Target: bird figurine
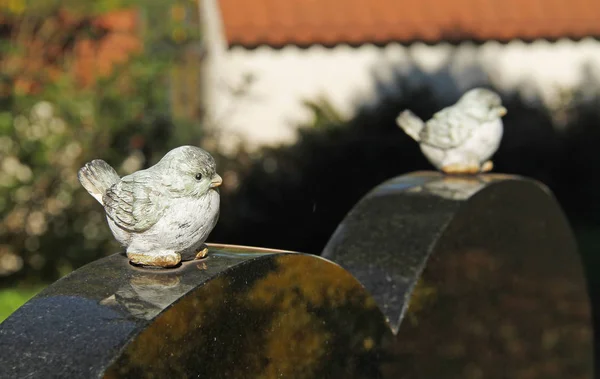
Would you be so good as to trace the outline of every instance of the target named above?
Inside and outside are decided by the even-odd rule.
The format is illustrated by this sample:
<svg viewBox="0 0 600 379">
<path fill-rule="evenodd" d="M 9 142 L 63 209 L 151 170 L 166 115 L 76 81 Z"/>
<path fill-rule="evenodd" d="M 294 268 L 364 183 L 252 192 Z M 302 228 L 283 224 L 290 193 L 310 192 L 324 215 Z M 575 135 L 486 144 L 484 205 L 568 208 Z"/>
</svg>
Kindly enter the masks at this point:
<svg viewBox="0 0 600 379">
<path fill-rule="evenodd" d="M 181 261 L 204 257 L 209 251 L 204 242 L 218 221 L 220 198 L 217 188 L 222 184 L 222 179 L 216 172 L 215 161 L 209 153 L 200 148 L 192 146 L 181 146 L 170 151 L 155 165 L 147 169 L 138 171 L 121 178 L 111 166 L 101 159 L 94 160 L 84 165 L 78 172 L 78 178 L 83 186 L 104 208 L 109 226 L 114 236 L 126 249 L 127 256 L 131 263 L 146 266 L 169 267 L 177 266 Z"/>
<path fill-rule="evenodd" d="M 408 110 L 403 111 L 396 120 L 397 124 L 411 137 L 420 144 L 421 151 L 430 162 L 439 170 L 447 174 L 476 174 L 493 170 L 493 164 L 490 159 L 497 150 L 503 135 L 503 124 L 501 118 L 508 111 L 502 106 L 500 97 L 493 91 L 483 88 L 474 88 L 465 93 L 456 104 L 445 108 L 435 113 L 431 119 L 425 122 Z"/>
</svg>

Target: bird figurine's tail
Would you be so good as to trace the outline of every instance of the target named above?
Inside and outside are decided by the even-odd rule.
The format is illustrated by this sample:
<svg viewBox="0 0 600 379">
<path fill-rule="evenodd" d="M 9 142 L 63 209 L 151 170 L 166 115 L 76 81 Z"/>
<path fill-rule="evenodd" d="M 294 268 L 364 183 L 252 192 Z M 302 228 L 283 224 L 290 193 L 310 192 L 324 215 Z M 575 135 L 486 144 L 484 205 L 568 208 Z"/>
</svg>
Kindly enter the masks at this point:
<svg viewBox="0 0 600 379">
<path fill-rule="evenodd" d="M 101 204 L 103 204 L 102 197 L 111 186 L 118 182 L 120 178 L 116 171 L 107 163 L 102 160 L 96 159 L 84 165 L 78 172 L 78 178 L 83 187 Z"/>
<path fill-rule="evenodd" d="M 420 135 L 425 125 L 423 121 L 417 116 L 409 110 L 405 110 L 397 117 L 396 121 L 399 127 L 403 129 L 405 132 L 407 134 L 416 141 L 419 142 L 421 139 Z"/>
</svg>

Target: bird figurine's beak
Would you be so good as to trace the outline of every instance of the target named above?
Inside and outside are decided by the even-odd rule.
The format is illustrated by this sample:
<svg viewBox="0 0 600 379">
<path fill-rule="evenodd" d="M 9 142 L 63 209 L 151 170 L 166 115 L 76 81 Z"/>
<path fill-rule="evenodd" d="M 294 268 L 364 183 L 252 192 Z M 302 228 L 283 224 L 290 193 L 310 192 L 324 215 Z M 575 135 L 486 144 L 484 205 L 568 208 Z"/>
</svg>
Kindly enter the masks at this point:
<svg viewBox="0 0 600 379">
<path fill-rule="evenodd" d="M 222 179 L 220 175 L 216 174 L 212 177 L 210 188 L 214 188 L 219 187 L 222 183 Z"/>
<path fill-rule="evenodd" d="M 501 117 L 507 114 L 507 110 L 506 108 L 501 106 L 498 111 L 498 115 Z"/>
</svg>

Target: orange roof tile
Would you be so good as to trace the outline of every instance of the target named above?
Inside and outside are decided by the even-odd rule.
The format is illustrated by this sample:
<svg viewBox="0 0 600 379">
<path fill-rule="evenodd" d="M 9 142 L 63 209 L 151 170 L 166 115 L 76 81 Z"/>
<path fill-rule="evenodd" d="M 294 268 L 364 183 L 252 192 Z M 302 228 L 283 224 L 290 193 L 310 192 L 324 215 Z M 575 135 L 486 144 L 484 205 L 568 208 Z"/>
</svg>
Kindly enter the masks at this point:
<svg viewBox="0 0 600 379">
<path fill-rule="evenodd" d="M 579 39 L 587 36 L 600 37 L 600 1 L 596 0 L 252 0 L 220 0 L 221 9 L 226 37 L 230 45 L 239 45 L 252 47 L 264 44 L 277 47 L 289 44 L 304 46 L 314 44 L 333 45 L 342 43 L 357 44 L 369 43 L 382 44 L 394 41 L 404 43 L 419 41 L 428 42 L 472 40 L 477 41 L 491 40 L 506 41 L 519 38 L 524 40 L 568 38 Z"/>
<path fill-rule="evenodd" d="M 133 54 L 140 51 L 142 47 L 142 42 L 138 34 L 139 21 L 137 10 L 125 10 L 123 11 L 115 11 L 104 14 L 92 20 L 93 24 L 103 29 L 106 34 L 101 38 L 96 40 L 88 39 L 79 40 L 75 45 L 76 60 L 75 63 L 75 73 L 78 79 L 82 84 L 87 85 L 91 84 L 100 76 L 110 75 L 115 64 L 123 63 Z"/>
</svg>

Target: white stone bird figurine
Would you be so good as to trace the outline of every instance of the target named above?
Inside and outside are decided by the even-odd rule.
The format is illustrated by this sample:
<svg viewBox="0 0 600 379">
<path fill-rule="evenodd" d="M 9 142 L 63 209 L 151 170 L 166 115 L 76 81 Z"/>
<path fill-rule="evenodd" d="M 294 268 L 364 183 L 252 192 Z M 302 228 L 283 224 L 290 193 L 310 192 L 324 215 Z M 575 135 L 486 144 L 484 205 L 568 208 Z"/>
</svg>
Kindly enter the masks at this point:
<svg viewBox="0 0 600 379">
<path fill-rule="evenodd" d="M 456 104 L 438 111 L 430 120 L 424 122 L 409 110 L 403 111 L 396 120 L 398 125 L 411 137 L 420 144 L 421 150 L 426 157 L 437 169 L 449 174 L 474 174 L 491 171 L 494 165 L 490 159 L 499 147 L 503 132 L 503 124 L 501 118 L 508 111 L 502 106 L 500 97 L 492 91 L 482 88 L 475 88 L 465 93 Z"/>
<path fill-rule="evenodd" d="M 203 243 L 218 221 L 220 198 L 217 188 L 222 183 L 222 179 L 216 172 L 215 161 L 209 153 L 197 147 L 189 146 L 182 146 L 169 151 L 158 163 L 151 167 L 120 178 L 114 169 L 103 160 L 93 160 L 79 170 L 78 177 L 83 186 L 105 209 L 109 226 L 114 236 L 126 249 L 126 253 L 130 261 L 135 264 L 151 266 L 170 267 L 178 265 L 183 260 L 204 257 L 208 250 Z"/>
</svg>

